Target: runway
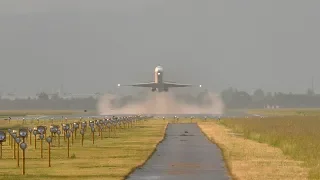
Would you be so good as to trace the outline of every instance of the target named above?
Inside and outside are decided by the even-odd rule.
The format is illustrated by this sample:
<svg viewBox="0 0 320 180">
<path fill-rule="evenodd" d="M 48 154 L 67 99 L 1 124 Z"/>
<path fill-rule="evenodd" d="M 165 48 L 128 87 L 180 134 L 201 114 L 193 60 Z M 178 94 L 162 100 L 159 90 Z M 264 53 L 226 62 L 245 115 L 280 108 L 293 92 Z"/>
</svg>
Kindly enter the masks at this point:
<svg viewBox="0 0 320 180">
<path fill-rule="evenodd" d="M 227 180 L 231 179 L 228 174 L 220 151 L 218 147 L 207 139 L 200 130 L 198 125 L 189 123 L 191 124 L 169 124 L 166 131 L 165 139 L 158 146 L 156 151 L 143 167 L 134 171 L 128 178 L 128 180 L 159 180 L 157 179 L 166 180 L 193 180 L 197 179 L 206 180 L 208 179 L 213 180 Z"/>
</svg>

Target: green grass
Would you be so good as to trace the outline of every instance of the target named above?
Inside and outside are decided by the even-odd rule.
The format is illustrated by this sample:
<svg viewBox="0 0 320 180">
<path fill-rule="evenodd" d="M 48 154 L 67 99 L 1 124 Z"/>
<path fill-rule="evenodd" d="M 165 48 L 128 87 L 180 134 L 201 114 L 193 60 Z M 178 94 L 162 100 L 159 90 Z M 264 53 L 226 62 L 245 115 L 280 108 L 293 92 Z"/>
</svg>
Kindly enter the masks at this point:
<svg viewBox="0 0 320 180">
<path fill-rule="evenodd" d="M 95 132 L 95 143 L 92 145 L 92 136 L 89 128 L 86 132 L 83 147 L 81 147 L 81 137 L 78 129 L 77 137 L 74 142 L 70 147 L 70 158 L 67 158 L 67 144 L 62 135 L 60 140 L 61 146 L 57 147 L 58 138 L 54 139 L 53 144 L 54 145 L 51 149 L 51 168 L 48 167 L 48 145 L 44 140 L 43 145 L 43 152 L 44 158 L 40 159 L 40 140 L 37 140 L 37 149 L 34 148 L 34 136 L 32 136 L 32 145 L 29 145 L 29 137 L 27 141 L 28 145 L 26 153 L 26 175 L 22 176 L 22 158 L 20 161 L 20 167 L 17 167 L 17 159 L 13 159 L 13 150 L 10 148 L 8 140 L 4 145 L 3 150 L 3 159 L 0 159 L 0 179 L 51 179 L 122 179 L 136 167 L 145 162 L 154 150 L 158 142 L 163 138 L 167 121 L 163 121 L 147 120 L 149 121 L 137 123 L 133 128 L 117 129 L 116 134 L 112 133 L 110 139 L 107 131 L 103 133 L 103 140 L 98 136 L 99 132 Z M 12 122 L 12 124 L 2 124 L 0 128 L 16 127 L 20 127 L 21 124 Z M 33 127 L 37 125 L 37 122 L 28 121 L 27 127 Z M 51 121 L 41 122 L 41 124 L 49 125 Z M 22 157 L 22 152 L 20 152 L 20 158 Z M 71 145 L 71 137 L 70 142 Z"/>
<path fill-rule="evenodd" d="M 8 118 L 9 116 L 13 117 L 16 116 L 20 116 L 37 115 L 70 115 L 79 113 L 83 113 L 83 111 L 77 110 L 0 110 L 0 118 Z"/>
<path fill-rule="evenodd" d="M 291 156 L 293 159 L 303 161 L 306 167 L 310 168 L 309 175 L 309 179 L 320 179 L 320 129 L 319 131 L 320 123 L 320 116 L 299 116 L 294 116 L 275 117 L 261 118 L 245 118 L 223 119 L 220 123 L 230 128 L 237 133 L 242 133 L 244 137 L 250 139 L 263 143 L 267 143 L 271 145 L 279 148 L 287 155 Z"/>
</svg>

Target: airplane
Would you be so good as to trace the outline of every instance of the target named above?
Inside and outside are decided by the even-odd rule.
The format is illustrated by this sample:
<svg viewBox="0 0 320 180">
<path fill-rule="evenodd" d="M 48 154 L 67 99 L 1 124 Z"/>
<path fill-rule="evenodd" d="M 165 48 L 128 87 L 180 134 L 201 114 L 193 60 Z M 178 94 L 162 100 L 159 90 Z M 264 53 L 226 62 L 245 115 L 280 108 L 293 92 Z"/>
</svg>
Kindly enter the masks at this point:
<svg viewBox="0 0 320 180">
<path fill-rule="evenodd" d="M 151 88 L 152 92 L 156 92 L 154 91 L 161 92 L 168 92 L 169 88 L 180 87 L 189 87 L 194 85 L 188 84 L 180 84 L 173 82 L 168 82 L 164 81 L 163 76 L 164 72 L 163 67 L 159 66 L 157 66 L 154 71 L 154 82 L 146 83 L 141 83 L 129 85 L 123 85 L 126 86 L 142 87 L 146 87 Z M 118 88 L 119 87 L 122 85 L 118 84 Z M 198 86 L 201 87 L 201 85 Z"/>
</svg>

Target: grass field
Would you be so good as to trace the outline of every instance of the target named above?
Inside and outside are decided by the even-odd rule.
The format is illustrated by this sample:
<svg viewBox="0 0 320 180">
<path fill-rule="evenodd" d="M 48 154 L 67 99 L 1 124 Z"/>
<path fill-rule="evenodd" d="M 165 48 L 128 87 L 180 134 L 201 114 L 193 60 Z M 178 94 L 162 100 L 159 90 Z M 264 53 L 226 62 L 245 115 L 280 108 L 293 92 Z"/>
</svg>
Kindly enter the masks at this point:
<svg viewBox="0 0 320 180">
<path fill-rule="evenodd" d="M 54 139 L 51 151 L 51 167 L 48 167 L 48 145 L 44 140 L 43 144 L 44 150 L 43 152 L 44 158 L 40 159 L 40 140 L 37 140 L 37 149 L 34 148 L 34 136 L 32 136 L 32 146 L 27 140 L 28 146 L 26 153 L 26 175 L 22 176 L 22 158 L 20 161 L 20 167 L 17 167 L 17 159 L 13 159 L 13 151 L 8 144 L 8 140 L 3 147 L 3 157 L 0 161 L 0 179 L 33 179 L 97 179 L 122 179 L 136 167 L 145 162 L 152 153 L 157 145 L 163 138 L 167 121 L 161 121 L 147 120 L 149 121 L 137 123 L 133 128 L 117 129 L 115 137 L 111 132 L 111 138 L 108 137 L 108 131 L 103 133 L 103 140 L 98 136 L 98 132 L 95 133 L 95 142 L 93 146 L 89 128 L 85 135 L 84 144 L 81 148 L 81 137 L 78 129 L 78 134 L 74 142 L 70 147 L 70 158 L 67 158 L 67 145 L 62 135 L 60 140 L 61 146 L 57 148 L 57 139 Z M 6 124 L 2 124 L 0 128 L 16 127 L 21 126 L 13 121 L 10 125 Z M 37 125 L 37 122 L 29 123 L 26 127 L 33 127 Z M 49 125 L 49 121 L 39 123 Z M 23 156 L 20 150 L 20 158 Z M 57 124 L 61 124 L 60 120 Z"/>
<path fill-rule="evenodd" d="M 270 116 L 287 116 L 300 115 L 304 116 L 305 115 L 320 115 L 320 109 L 316 108 L 295 109 L 292 108 L 286 108 L 282 109 L 256 109 L 242 110 L 245 112 L 249 114 L 254 114 Z"/>
<path fill-rule="evenodd" d="M 208 138 L 219 146 L 222 151 L 225 162 L 232 177 L 232 179 L 239 180 L 255 179 L 260 180 L 303 180 L 307 179 L 307 169 L 301 167 L 301 162 L 294 161 L 292 158 L 285 156 L 279 148 L 274 147 L 247 139 L 240 137 L 236 134 L 232 133 L 232 131 L 224 126 L 220 125 L 215 122 L 197 122 L 202 131 L 206 134 Z"/>
<path fill-rule="evenodd" d="M 320 179 L 320 133 L 319 129 L 320 123 L 320 116 L 296 116 L 273 117 L 263 118 L 245 118 L 223 119 L 220 123 L 231 129 L 236 133 L 240 133 L 244 137 L 258 142 L 270 144 L 272 146 L 280 148 L 284 154 L 289 156 L 296 160 L 305 162 L 302 165 L 310 169 L 308 175 L 309 179 Z"/>
<path fill-rule="evenodd" d="M 0 110 L 0 118 L 8 118 L 9 116 L 13 117 L 16 116 L 20 116 L 37 115 L 70 115 L 74 114 L 83 113 L 83 111 L 77 110 Z"/>
</svg>

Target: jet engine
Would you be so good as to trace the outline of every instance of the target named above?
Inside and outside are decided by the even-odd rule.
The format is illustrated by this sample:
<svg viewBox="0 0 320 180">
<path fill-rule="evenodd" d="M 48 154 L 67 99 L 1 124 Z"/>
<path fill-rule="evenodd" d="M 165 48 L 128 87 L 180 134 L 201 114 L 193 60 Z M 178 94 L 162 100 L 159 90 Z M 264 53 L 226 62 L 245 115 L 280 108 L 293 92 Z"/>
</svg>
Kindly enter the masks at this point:
<svg viewBox="0 0 320 180">
<path fill-rule="evenodd" d="M 156 90 L 156 88 L 152 88 L 152 92 L 155 92 Z"/>
</svg>

